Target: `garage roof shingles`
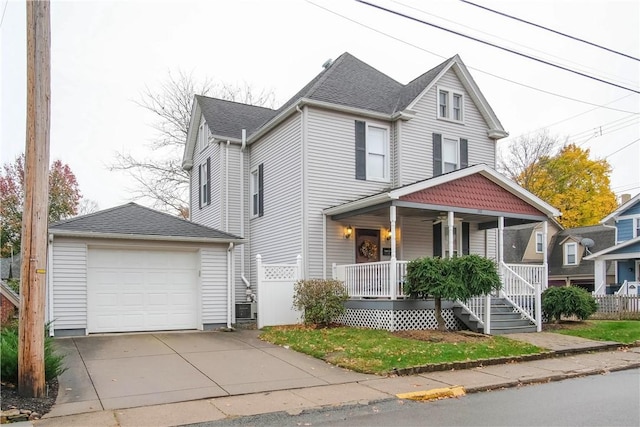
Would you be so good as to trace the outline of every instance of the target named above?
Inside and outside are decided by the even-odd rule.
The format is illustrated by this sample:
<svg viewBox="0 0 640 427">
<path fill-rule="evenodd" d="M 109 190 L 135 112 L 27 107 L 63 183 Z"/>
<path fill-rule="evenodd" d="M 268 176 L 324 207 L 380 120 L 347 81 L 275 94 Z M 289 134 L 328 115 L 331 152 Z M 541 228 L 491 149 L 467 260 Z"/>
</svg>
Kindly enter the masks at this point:
<svg viewBox="0 0 640 427">
<path fill-rule="evenodd" d="M 223 241 L 234 241 L 239 240 L 243 238 L 195 223 L 133 203 L 129 203 L 124 205 L 54 223 L 49 227 L 50 233 L 65 232 L 99 235 L 103 234 L 137 236 L 154 236 L 171 238 L 200 239 L 209 239 Z"/>
<path fill-rule="evenodd" d="M 526 214 L 539 216 L 544 214 L 537 209 L 507 190 L 497 185 L 482 175 L 476 174 L 460 178 L 440 185 L 400 197 L 404 201 L 428 204 L 505 212 L 517 214 Z"/>
</svg>

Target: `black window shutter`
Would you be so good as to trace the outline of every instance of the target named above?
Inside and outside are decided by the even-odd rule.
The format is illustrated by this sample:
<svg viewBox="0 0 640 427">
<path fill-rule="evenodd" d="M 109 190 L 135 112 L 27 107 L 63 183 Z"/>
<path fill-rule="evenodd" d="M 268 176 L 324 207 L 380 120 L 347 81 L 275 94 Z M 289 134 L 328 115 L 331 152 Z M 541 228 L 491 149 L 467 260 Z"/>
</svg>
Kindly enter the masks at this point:
<svg viewBox="0 0 640 427">
<path fill-rule="evenodd" d="M 366 145 L 365 126 L 365 122 L 356 120 L 355 123 L 355 178 L 359 180 L 366 180 Z"/>
<path fill-rule="evenodd" d="M 470 232 L 469 223 L 467 222 L 462 222 L 462 254 L 465 255 L 469 255 L 470 251 Z"/>
<path fill-rule="evenodd" d="M 199 207 L 202 208 L 202 167 L 201 164 L 198 168 L 199 173 L 198 180 L 198 193 L 199 203 Z"/>
<path fill-rule="evenodd" d="M 209 156 L 206 163 L 207 165 L 207 174 L 206 178 L 207 182 L 206 193 L 206 204 L 210 206 L 211 200 L 211 159 Z"/>
<path fill-rule="evenodd" d="M 442 134 L 433 133 L 433 176 L 437 176 L 442 174 Z"/>
<path fill-rule="evenodd" d="M 442 257 L 442 223 L 438 223 L 433 225 L 433 257 Z"/>
<path fill-rule="evenodd" d="M 460 139 L 460 168 L 464 168 L 468 167 L 468 140 L 466 139 Z"/>
<path fill-rule="evenodd" d="M 263 164 L 261 163 L 258 168 L 258 205 L 259 211 L 258 209 L 258 214 L 261 218 L 264 214 L 264 187 L 263 168 Z"/>
</svg>

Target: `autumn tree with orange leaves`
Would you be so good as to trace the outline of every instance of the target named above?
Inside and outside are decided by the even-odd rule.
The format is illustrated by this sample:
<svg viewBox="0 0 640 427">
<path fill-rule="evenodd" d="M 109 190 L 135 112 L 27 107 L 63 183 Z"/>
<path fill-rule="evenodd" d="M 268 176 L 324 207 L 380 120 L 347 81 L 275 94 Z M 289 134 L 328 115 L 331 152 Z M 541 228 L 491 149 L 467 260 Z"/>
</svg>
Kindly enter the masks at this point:
<svg viewBox="0 0 640 427">
<path fill-rule="evenodd" d="M 567 228 L 594 225 L 611 212 L 617 207 L 616 197 L 610 187 L 610 179 L 611 167 L 605 159 L 590 159 L 590 149 L 583 149 L 574 144 L 566 144 L 554 154 L 550 154 L 553 149 L 547 148 L 546 153 L 508 176 L 526 189 L 561 211 L 562 215 L 558 220 L 561 225 Z"/>
<path fill-rule="evenodd" d="M 24 155 L 20 155 L 13 163 L 5 163 L 0 174 L 0 253 L 2 257 L 9 257 L 13 248 L 13 254 L 20 253 L 21 245 L 22 218 L 24 197 Z M 81 196 L 78 183 L 75 176 L 68 165 L 56 160 L 52 164 L 49 171 L 49 206 L 48 221 L 51 223 L 74 216 L 78 213 L 78 208 Z"/>
</svg>

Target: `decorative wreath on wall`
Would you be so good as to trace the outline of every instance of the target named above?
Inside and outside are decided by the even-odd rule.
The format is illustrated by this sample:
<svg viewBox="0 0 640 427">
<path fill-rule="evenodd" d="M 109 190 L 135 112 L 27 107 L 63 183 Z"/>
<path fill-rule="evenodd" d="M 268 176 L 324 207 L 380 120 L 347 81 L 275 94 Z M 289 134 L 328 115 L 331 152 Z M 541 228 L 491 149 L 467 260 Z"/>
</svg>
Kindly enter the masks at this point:
<svg viewBox="0 0 640 427">
<path fill-rule="evenodd" d="M 376 244 L 369 240 L 365 240 L 359 247 L 359 251 L 362 256 L 370 260 L 377 260 L 378 249 Z"/>
</svg>

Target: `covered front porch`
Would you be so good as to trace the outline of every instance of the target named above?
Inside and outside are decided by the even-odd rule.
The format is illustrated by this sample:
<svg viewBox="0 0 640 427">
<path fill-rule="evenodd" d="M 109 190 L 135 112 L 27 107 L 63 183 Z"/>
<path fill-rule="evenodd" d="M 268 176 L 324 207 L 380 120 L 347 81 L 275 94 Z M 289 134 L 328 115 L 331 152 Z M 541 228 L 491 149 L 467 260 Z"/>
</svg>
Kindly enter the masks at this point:
<svg viewBox="0 0 640 427">
<path fill-rule="evenodd" d="M 468 328 L 488 333 L 506 333 L 519 331 L 515 324 L 527 330 L 541 330 L 542 321 L 540 295 L 547 286 L 548 269 L 547 264 L 547 221 L 560 214 L 557 210 L 484 165 L 478 165 L 328 209 L 324 212 L 327 229 L 341 227 L 343 240 L 326 246 L 341 246 L 343 254 L 351 250 L 351 262 L 343 258 L 330 263 L 333 278 L 343 281 L 351 300 L 347 306 L 347 314 L 360 319 L 359 327 L 374 323 L 389 330 L 418 329 L 432 326 L 433 309 L 429 307 L 429 300 L 419 304 L 405 295 L 404 284 L 408 262 L 415 258 L 433 256 L 448 257 L 473 253 L 495 260 L 503 285 L 501 291 L 495 295 L 484 295 L 465 301 L 451 301 L 444 308 L 448 329 Z M 530 222 L 542 222 L 542 239 L 534 243 L 540 251 L 540 264 L 504 263 L 504 228 Z M 324 259 L 331 258 L 332 252 L 328 251 Z"/>
<path fill-rule="evenodd" d="M 602 295 L 613 293 L 620 295 L 636 296 L 640 295 L 640 235 L 638 237 L 631 239 L 590 255 L 584 258 L 586 260 L 593 260 L 594 262 L 595 295 Z M 615 287 L 607 286 L 606 277 L 606 263 L 611 261 L 615 263 L 616 281 Z"/>
</svg>

